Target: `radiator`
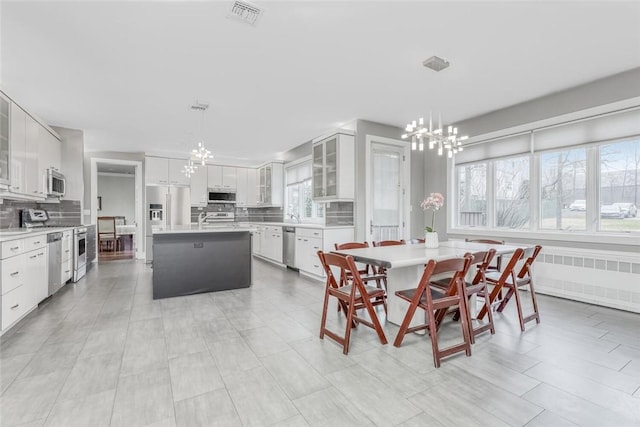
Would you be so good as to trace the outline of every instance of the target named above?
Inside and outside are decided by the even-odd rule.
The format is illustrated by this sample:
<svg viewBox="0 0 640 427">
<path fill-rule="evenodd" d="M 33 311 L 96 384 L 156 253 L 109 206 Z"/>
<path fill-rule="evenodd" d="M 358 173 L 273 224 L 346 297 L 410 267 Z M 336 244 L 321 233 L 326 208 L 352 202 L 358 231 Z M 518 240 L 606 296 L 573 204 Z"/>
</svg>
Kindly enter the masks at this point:
<svg viewBox="0 0 640 427">
<path fill-rule="evenodd" d="M 575 248 L 555 247 L 544 247 L 534 265 L 534 280 L 536 292 L 594 304 L 609 307 L 640 313 L 640 255 L 636 253 L 589 250 Z"/>
</svg>

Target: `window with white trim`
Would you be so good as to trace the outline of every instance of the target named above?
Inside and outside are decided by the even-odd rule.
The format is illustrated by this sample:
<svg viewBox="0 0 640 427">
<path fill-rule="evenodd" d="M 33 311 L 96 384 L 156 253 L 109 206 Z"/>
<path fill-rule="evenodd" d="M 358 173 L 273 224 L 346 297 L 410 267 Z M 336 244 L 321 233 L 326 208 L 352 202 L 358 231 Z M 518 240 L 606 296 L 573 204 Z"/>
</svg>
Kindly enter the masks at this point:
<svg viewBox="0 0 640 427">
<path fill-rule="evenodd" d="M 458 197 L 453 214 L 454 228 L 511 229 L 546 232 L 619 233 L 640 233 L 640 219 L 637 212 L 640 195 L 640 106 L 622 111 L 550 127 L 537 129 L 484 142 L 472 144 L 456 156 L 454 171 L 454 190 Z"/>
<path fill-rule="evenodd" d="M 312 162 L 309 160 L 285 168 L 285 180 L 286 184 L 285 201 L 286 210 L 285 215 L 287 218 L 292 216 L 296 218 L 300 221 L 307 220 L 311 222 L 324 218 L 324 208 L 322 204 L 313 202 L 312 197 Z"/>
</svg>

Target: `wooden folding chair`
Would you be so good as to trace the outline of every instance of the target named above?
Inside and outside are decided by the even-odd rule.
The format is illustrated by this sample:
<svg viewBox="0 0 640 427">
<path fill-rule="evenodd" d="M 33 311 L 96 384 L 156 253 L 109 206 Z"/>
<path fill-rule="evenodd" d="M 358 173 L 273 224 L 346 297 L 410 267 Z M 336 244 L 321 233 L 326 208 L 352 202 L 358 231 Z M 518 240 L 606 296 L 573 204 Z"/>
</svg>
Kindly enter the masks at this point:
<svg viewBox="0 0 640 427">
<path fill-rule="evenodd" d="M 386 273 L 379 273 L 377 268 L 374 265 L 364 264 L 359 267 L 358 272 L 362 281 L 365 283 L 375 281 L 377 287 L 386 290 Z M 339 244 L 335 242 L 335 250 L 346 250 L 353 249 L 368 248 L 369 244 L 366 242 L 351 242 Z M 341 270 L 339 285 L 343 286 L 351 282 L 351 275 L 347 272 Z M 383 288 L 383 281 L 385 285 Z"/>
<path fill-rule="evenodd" d="M 377 242 L 373 242 L 373 247 L 393 246 L 404 245 L 406 241 L 402 240 L 384 240 Z M 379 266 L 376 271 L 378 274 L 383 275 L 382 279 L 384 283 L 385 289 L 387 288 L 387 272 L 385 267 Z"/>
<path fill-rule="evenodd" d="M 521 331 L 525 332 L 525 323 L 534 320 L 539 324 L 540 319 L 534 287 L 532 276 L 532 266 L 542 248 L 539 244 L 534 247 L 530 247 L 525 249 L 519 249 L 522 253 L 520 259 L 524 259 L 524 263 L 516 276 L 515 269 L 516 264 L 514 262 L 511 274 L 506 277 L 501 285 L 502 287 L 507 289 L 506 295 L 502 299 L 497 308 L 497 312 L 502 312 L 512 297 L 515 296 L 515 298 Z M 523 313 L 521 302 L 518 289 L 527 287 L 528 285 L 532 301 L 533 313 L 525 317 Z M 486 274 L 486 278 L 489 283 L 494 283 L 498 284 L 502 278 L 497 272 L 491 272 Z"/>
<path fill-rule="evenodd" d="M 441 358 L 463 351 L 467 356 L 471 355 L 468 313 L 464 295 L 463 284 L 464 277 L 471 263 L 471 255 L 463 258 L 456 258 L 438 262 L 431 260 L 427 263 L 417 288 L 398 291 L 394 294 L 410 303 L 393 345 L 399 347 L 407 333 L 427 329 L 431 339 L 434 363 L 435 367 L 440 367 Z M 462 321 L 460 323 L 464 342 L 440 349 L 438 343 L 438 330 L 447 311 L 451 307 L 457 307 L 460 313 Z M 429 284 L 433 275 L 453 273 L 448 288 L 445 293 L 431 288 Z M 427 323 L 415 326 L 409 327 L 417 308 L 427 311 Z"/>
<path fill-rule="evenodd" d="M 323 339 L 325 334 L 343 346 L 343 354 L 348 354 L 351 331 L 359 323 L 369 327 L 375 330 L 381 343 L 387 345 L 387 340 L 374 308 L 378 305 L 383 305 L 386 314 L 386 292 L 382 289 L 364 284 L 360 277 L 358 270 L 352 257 L 318 251 L 318 255 L 325 271 L 327 277 L 320 332 L 320 338 Z M 326 328 L 328 304 L 330 297 L 336 297 L 346 317 L 344 337 Z M 352 278 L 351 283 L 339 287 L 332 270 L 332 266 L 350 273 Z M 370 320 L 359 316 L 356 311 L 364 309 L 369 316 Z"/>
<path fill-rule="evenodd" d="M 490 244 L 501 245 L 505 244 L 504 240 L 498 241 L 500 240 L 484 239 L 472 239 L 466 238 L 464 242 L 470 242 Z M 498 255 L 495 259 L 495 264 L 488 267 L 486 271 L 492 270 L 501 271 L 502 256 Z"/>
</svg>

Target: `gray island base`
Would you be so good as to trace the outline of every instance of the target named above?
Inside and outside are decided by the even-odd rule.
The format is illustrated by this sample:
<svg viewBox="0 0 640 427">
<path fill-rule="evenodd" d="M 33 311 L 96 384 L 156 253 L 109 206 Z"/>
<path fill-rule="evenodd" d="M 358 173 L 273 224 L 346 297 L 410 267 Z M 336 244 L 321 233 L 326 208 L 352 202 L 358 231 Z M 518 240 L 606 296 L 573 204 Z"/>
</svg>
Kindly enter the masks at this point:
<svg viewBox="0 0 640 427">
<path fill-rule="evenodd" d="M 252 282 L 252 261 L 251 232 L 247 230 L 222 232 L 169 232 L 153 233 L 153 299 L 158 299 L 249 287 Z"/>
</svg>

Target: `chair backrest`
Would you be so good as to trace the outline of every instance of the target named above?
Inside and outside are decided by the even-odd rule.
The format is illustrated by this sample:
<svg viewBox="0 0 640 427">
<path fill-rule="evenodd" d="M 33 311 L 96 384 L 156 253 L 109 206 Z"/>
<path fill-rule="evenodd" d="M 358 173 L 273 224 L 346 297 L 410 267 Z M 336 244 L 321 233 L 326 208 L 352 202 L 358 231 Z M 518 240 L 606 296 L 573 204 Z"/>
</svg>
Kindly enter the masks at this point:
<svg viewBox="0 0 640 427">
<path fill-rule="evenodd" d="M 368 248 L 369 246 L 368 242 L 364 241 L 366 242 L 349 242 L 340 244 L 336 243 L 335 244 L 335 249 L 338 250 L 346 250 L 353 249 Z"/>
<path fill-rule="evenodd" d="M 515 268 L 519 261 L 523 259 L 524 249 L 518 247 L 514 252 L 510 259 L 508 265 L 503 269 L 498 281 L 504 284 L 507 280 L 509 276 L 512 276 L 513 282 L 515 284 Z"/>
<path fill-rule="evenodd" d="M 336 289 L 340 287 L 331 268 L 332 267 L 340 268 L 341 274 L 350 274 L 352 278 L 354 285 L 352 292 L 357 288 L 364 286 L 359 273 L 358 269 L 352 256 L 348 256 L 331 253 L 326 253 L 322 251 L 318 251 L 317 254 L 325 271 L 327 278 L 326 285 Z"/>
<path fill-rule="evenodd" d="M 125 225 L 125 217 L 123 216 L 116 216 L 114 217 L 115 221 L 115 224 L 118 225 Z"/>
<path fill-rule="evenodd" d="M 476 275 L 473 280 L 472 283 L 476 284 L 480 282 L 485 280 L 485 274 L 488 268 L 496 253 L 495 249 L 492 248 L 488 251 L 481 251 L 473 253 L 466 253 L 465 256 L 471 257 L 470 265 L 477 265 L 478 267 Z"/>
<path fill-rule="evenodd" d="M 519 278 L 523 278 L 527 275 L 531 276 L 531 267 L 543 247 L 541 245 L 537 245 L 534 247 L 529 247 L 524 249 L 522 257 L 525 261 L 517 276 Z"/>
<path fill-rule="evenodd" d="M 422 276 L 418 286 L 418 291 L 423 292 L 427 289 L 431 278 L 434 275 L 449 273 L 453 273 L 450 280 L 447 289 L 447 294 L 453 294 L 457 292 L 456 285 L 462 283 L 471 263 L 472 257 L 471 255 L 465 255 L 465 257 L 459 258 L 455 258 L 439 261 L 430 260 L 426 265 Z M 429 291 L 425 292 L 430 295 Z"/>
<path fill-rule="evenodd" d="M 376 247 L 389 246 L 404 245 L 406 241 L 402 240 L 385 240 L 377 242 L 373 242 L 373 246 Z"/>
<path fill-rule="evenodd" d="M 115 218 L 112 216 L 103 216 L 98 217 L 97 221 L 98 234 L 106 234 L 115 235 Z"/>
</svg>

